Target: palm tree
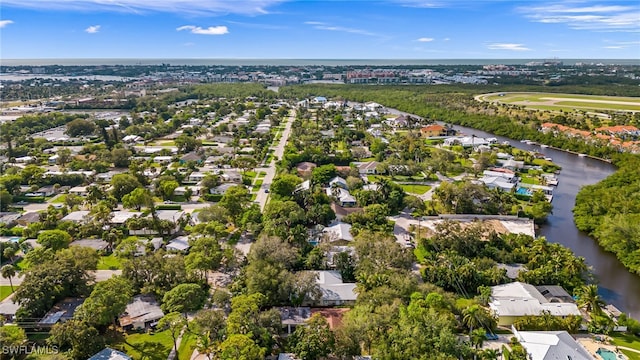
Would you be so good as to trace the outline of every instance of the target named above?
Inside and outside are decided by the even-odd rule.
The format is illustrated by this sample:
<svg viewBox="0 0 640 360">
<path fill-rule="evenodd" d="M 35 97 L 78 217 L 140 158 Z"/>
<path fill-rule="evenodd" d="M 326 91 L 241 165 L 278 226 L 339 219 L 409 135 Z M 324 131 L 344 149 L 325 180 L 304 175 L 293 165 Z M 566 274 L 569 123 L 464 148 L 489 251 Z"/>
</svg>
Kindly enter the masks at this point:
<svg viewBox="0 0 640 360">
<path fill-rule="evenodd" d="M 486 331 L 483 329 L 474 329 L 470 334 L 470 341 L 476 350 L 477 349 L 481 348 L 485 339 L 486 339 Z"/>
<path fill-rule="evenodd" d="M 462 318 L 463 324 L 469 328 L 471 333 L 475 329 L 481 327 L 490 331 L 495 328 L 496 324 L 495 318 L 484 308 L 477 304 L 475 304 L 465 308 L 462 312 Z"/>
<path fill-rule="evenodd" d="M 477 305 L 471 305 L 463 310 L 462 313 L 463 317 L 462 318 L 463 324 L 470 329 L 470 333 L 474 331 L 472 330 L 479 327 L 483 325 L 480 320 L 480 317 L 482 309 Z"/>
<path fill-rule="evenodd" d="M 1 276 L 6 279 L 9 279 L 12 293 L 14 290 L 12 283 L 12 278 L 17 274 L 16 269 L 13 264 L 8 264 L 3 266 L 0 270 Z"/>
<path fill-rule="evenodd" d="M 212 360 L 212 355 L 217 351 L 217 345 L 215 341 L 211 339 L 209 330 L 206 333 L 199 336 L 197 341 L 196 350 L 201 354 L 205 355 L 208 360 Z"/>
<path fill-rule="evenodd" d="M 584 308 L 588 311 L 598 314 L 601 312 L 601 307 L 604 303 L 598 293 L 598 289 L 597 285 L 592 284 L 590 285 L 584 285 L 578 288 L 574 292 L 577 297 L 578 297 L 577 302 L 579 306 Z"/>
<path fill-rule="evenodd" d="M 484 349 L 480 354 L 481 359 L 486 360 L 495 360 L 499 359 L 500 355 L 501 355 L 499 351 L 495 349 Z"/>
</svg>

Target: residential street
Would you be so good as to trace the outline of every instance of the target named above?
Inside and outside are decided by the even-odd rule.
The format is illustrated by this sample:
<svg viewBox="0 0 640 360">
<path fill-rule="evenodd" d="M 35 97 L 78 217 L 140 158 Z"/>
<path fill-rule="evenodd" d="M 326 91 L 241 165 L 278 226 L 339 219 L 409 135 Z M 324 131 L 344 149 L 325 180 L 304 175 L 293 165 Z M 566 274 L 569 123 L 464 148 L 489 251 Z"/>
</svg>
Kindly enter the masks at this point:
<svg viewBox="0 0 640 360">
<path fill-rule="evenodd" d="M 291 110 L 291 114 L 288 119 L 285 128 L 278 144 L 274 149 L 273 157 L 268 167 L 262 168 L 256 168 L 256 172 L 262 171 L 266 172 L 264 179 L 255 201 L 259 203 L 261 210 L 263 210 L 267 202 L 269 194 L 264 191 L 269 189 L 276 173 L 276 161 L 282 158 L 285 146 L 291 133 L 291 128 L 296 116 L 295 110 Z"/>
</svg>

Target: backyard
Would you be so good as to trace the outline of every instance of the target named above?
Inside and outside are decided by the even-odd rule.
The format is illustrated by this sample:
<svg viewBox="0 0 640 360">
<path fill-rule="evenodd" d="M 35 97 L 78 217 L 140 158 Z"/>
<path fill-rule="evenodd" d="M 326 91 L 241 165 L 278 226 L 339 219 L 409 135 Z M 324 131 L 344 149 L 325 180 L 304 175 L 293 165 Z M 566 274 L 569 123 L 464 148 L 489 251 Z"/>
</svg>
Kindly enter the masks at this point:
<svg viewBox="0 0 640 360">
<path fill-rule="evenodd" d="M 156 360 L 165 360 L 173 347 L 173 340 L 168 330 L 160 332 L 145 333 L 125 335 L 124 342 L 120 344 L 120 349 L 129 355 L 135 360 L 143 359 Z"/>
<path fill-rule="evenodd" d="M 619 349 L 631 360 L 640 360 L 640 338 L 636 336 L 624 334 L 615 334 L 611 336 L 612 342 L 611 340 L 612 345 L 618 346 L 625 347 L 637 350 L 639 352 L 634 352 L 629 350 Z"/>
<path fill-rule="evenodd" d="M 112 254 L 108 256 L 102 256 L 99 260 L 97 268 L 99 270 L 110 270 L 121 269 L 121 263 L 120 259 L 113 254 Z"/>
</svg>

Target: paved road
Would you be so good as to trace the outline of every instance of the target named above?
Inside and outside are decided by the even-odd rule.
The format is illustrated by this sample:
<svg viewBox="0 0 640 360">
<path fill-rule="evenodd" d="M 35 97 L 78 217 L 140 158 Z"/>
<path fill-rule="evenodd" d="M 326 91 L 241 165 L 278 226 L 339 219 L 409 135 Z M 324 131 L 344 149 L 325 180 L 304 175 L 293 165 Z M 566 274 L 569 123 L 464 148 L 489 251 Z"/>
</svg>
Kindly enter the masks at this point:
<svg viewBox="0 0 640 360">
<path fill-rule="evenodd" d="M 291 132 L 291 128 L 296 116 L 295 110 L 291 110 L 291 112 L 282 135 L 279 142 L 275 147 L 272 159 L 268 167 L 260 168 L 256 168 L 256 172 L 264 171 L 266 174 L 262 184 L 257 194 L 256 199 L 260 206 L 263 211 L 268 199 L 268 194 L 265 190 L 269 189 L 276 173 L 276 159 L 281 159 L 284 153 L 284 149 Z"/>
<path fill-rule="evenodd" d="M 114 275 L 119 275 L 123 272 L 120 270 L 95 270 L 96 281 L 101 282 L 99 281 L 104 281 L 110 278 Z M 14 286 L 21 285 L 24 278 L 23 276 L 16 276 L 11 279 Z M 0 277 L 0 285 L 5 286 L 9 286 L 10 284 L 9 279 L 7 279 Z"/>
</svg>

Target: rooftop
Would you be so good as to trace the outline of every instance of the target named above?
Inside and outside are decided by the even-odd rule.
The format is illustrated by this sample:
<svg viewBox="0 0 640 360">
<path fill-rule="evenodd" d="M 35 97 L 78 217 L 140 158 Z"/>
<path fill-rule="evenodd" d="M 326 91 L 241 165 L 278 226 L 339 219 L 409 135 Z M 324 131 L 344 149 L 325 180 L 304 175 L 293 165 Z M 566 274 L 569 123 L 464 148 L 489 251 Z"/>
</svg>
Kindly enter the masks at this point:
<svg viewBox="0 0 640 360">
<path fill-rule="evenodd" d="M 530 356 L 531 360 L 558 360 L 562 359 L 581 360 L 595 360 L 571 335 L 565 331 L 520 331 L 513 333 Z"/>
</svg>

